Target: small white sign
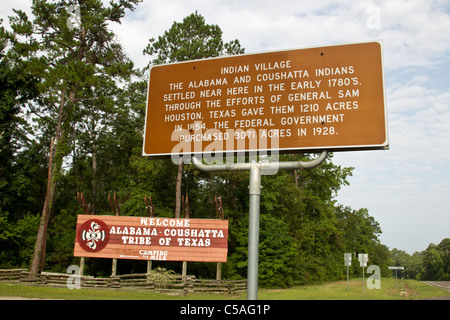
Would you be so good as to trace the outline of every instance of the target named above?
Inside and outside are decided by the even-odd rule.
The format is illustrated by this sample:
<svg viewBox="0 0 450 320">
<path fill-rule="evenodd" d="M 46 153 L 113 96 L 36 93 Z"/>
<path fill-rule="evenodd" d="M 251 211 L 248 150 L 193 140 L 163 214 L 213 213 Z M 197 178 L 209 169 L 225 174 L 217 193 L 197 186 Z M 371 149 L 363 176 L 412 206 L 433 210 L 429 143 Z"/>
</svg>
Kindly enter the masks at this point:
<svg viewBox="0 0 450 320">
<path fill-rule="evenodd" d="M 358 254 L 358 259 L 360 263 L 360 266 L 363 267 L 367 267 L 368 258 L 368 254 Z"/>
<path fill-rule="evenodd" d="M 352 257 L 351 253 L 344 253 L 344 258 L 345 266 L 351 266 Z"/>
</svg>

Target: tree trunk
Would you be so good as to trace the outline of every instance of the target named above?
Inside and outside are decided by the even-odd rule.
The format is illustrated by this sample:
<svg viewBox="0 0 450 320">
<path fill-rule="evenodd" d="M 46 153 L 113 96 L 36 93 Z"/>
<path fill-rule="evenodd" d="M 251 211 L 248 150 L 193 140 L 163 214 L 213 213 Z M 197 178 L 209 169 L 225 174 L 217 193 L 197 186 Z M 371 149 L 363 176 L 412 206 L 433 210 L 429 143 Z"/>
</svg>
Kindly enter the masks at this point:
<svg viewBox="0 0 450 320">
<path fill-rule="evenodd" d="M 52 205 L 54 203 L 55 193 L 55 182 L 53 181 L 54 175 L 58 169 L 58 164 L 53 162 L 53 156 L 58 153 L 59 143 L 61 139 L 62 133 L 63 114 L 65 102 L 65 90 L 64 83 L 60 98 L 60 106 L 57 127 L 56 126 L 55 138 L 51 139 L 49 158 L 47 187 L 46 196 L 39 225 L 38 230 L 33 258 L 30 269 L 32 275 L 44 270 L 45 260 L 45 255 L 47 232 L 47 228 Z M 74 94 L 70 92 L 69 98 L 74 98 Z"/>
<path fill-rule="evenodd" d="M 97 197 L 96 193 L 97 189 L 97 182 L 96 178 L 97 172 L 97 165 L 96 154 L 95 141 L 92 147 L 92 166 L 93 172 L 92 183 L 91 188 L 92 186 L 92 199 L 91 214 L 95 214 L 96 212 L 96 201 Z"/>
<path fill-rule="evenodd" d="M 45 250 L 46 234 L 50 211 L 50 205 L 52 197 L 52 194 L 54 194 L 51 181 L 52 179 L 52 173 L 53 163 L 52 165 L 54 141 L 52 137 L 50 145 L 47 187 L 46 196 L 39 225 L 38 230 L 35 247 L 33 258 L 30 270 L 31 275 L 37 274 L 41 270 L 42 272 L 45 261 Z"/>
</svg>

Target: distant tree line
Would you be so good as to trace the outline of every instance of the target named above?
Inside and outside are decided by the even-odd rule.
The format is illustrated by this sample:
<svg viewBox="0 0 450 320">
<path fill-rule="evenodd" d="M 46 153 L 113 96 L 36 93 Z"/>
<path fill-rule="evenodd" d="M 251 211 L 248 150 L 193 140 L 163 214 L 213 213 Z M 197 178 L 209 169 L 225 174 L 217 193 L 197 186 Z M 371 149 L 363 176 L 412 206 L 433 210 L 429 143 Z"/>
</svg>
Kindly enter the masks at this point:
<svg viewBox="0 0 450 320">
<path fill-rule="evenodd" d="M 79 2 L 81 25 L 69 24 L 74 15 L 67 7 L 76 2 L 36 0 L 32 4 L 33 19 L 18 9 L 10 19 L 11 31 L 0 25 L 0 268 L 25 267 L 38 271 L 43 269 L 64 272 L 69 265 L 79 264 L 79 258 L 73 258 L 76 217 L 83 212 L 76 195 L 83 193 L 92 214 L 113 214 L 107 197 L 116 194 L 122 215 L 146 216 L 144 197 L 151 194 L 157 217 L 180 217 L 182 195 L 188 195 L 191 218 L 216 218 L 215 195 L 221 197 L 230 232 L 228 260 L 222 267 L 222 278 L 237 279 L 246 278 L 248 229 L 248 174 L 240 172 L 210 174 L 200 172 L 192 165 L 174 165 L 171 160 L 154 160 L 141 156 L 146 100 L 148 68 L 136 69 L 109 27 L 108 23 L 120 23 L 126 12 L 134 10 L 139 1 L 129 0 L 111 1 L 109 6 L 98 0 Z M 384 276 L 391 275 L 387 268 L 403 256 L 396 248 L 392 252 L 379 241 L 380 227 L 366 209 L 354 209 L 337 204 L 335 198 L 341 187 L 347 185 L 353 169 L 332 164 L 332 154 L 322 166 L 311 170 L 284 171 L 272 176 L 264 176 L 262 182 L 259 280 L 266 287 L 286 287 L 304 283 L 307 273 L 309 283 L 343 279 L 346 273 L 343 258 L 345 252 L 351 252 L 357 262 L 357 253 L 369 253 L 369 263 L 380 267 Z M 156 40 L 152 37 L 143 52 L 149 56 L 150 65 L 245 52 L 238 40 L 223 43 L 221 29 L 216 25 L 208 25 L 200 14 L 196 12 L 176 23 Z M 448 238 L 439 245 L 432 247 L 420 254 L 420 264 L 412 263 L 417 270 L 411 277 L 448 278 Z M 111 259 L 86 259 L 85 274 L 109 276 L 111 272 Z M 214 278 L 217 265 L 210 263 L 188 263 L 188 274 Z M 118 273 L 146 272 L 145 261 L 119 260 Z M 154 262 L 155 267 L 160 266 L 180 272 L 181 262 Z M 280 160 L 309 160 L 315 155 L 283 155 Z M 351 268 L 351 276 L 360 276 L 362 271 L 356 261 Z M 417 257 L 413 256 L 397 262 L 406 265 Z"/>
<path fill-rule="evenodd" d="M 431 243 L 426 250 L 419 252 L 415 252 L 411 255 L 402 250 L 394 249 L 391 252 L 392 263 L 397 266 L 403 266 L 405 270 L 399 271 L 398 276 L 400 276 L 408 279 L 425 280 L 446 281 L 450 281 L 450 238 L 445 238 L 437 245 Z"/>
</svg>

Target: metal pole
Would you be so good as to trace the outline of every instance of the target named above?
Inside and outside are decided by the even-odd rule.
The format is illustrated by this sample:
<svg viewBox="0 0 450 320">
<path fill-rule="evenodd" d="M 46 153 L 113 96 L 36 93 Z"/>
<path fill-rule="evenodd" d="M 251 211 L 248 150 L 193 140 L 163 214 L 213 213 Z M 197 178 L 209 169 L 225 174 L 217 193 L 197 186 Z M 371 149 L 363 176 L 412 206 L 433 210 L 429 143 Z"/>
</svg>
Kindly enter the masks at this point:
<svg viewBox="0 0 450 320">
<path fill-rule="evenodd" d="M 266 170 L 270 171 L 277 170 L 283 170 L 310 169 L 316 167 L 324 162 L 328 155 L 328 151 L 323 151 L 316 159 L 307 162 L 295 161 L 284 162 L 264 163 L 248 163 L 226 164 L 217 164 L 209 165 L 203 164 L 201 160 L 193 156 L 192 159 L 193 164 L 200 170 L 208 172 L 231 171 L 250 171 L 249 192 L 250 197 L 249 210 L 249 232 L 248 255 L 248 268 L 247 291 L 247 300 L 257 300 L 258 288 L 258 264 L 259 242 L 259 227 L 260 205 L 261 183 L 261 171 Z"/>
<path fill-rule="evenodd" d="M 259 231 L 260 209 L 261 178 L 261 170 L 259 166 L 255 164 L 250 168 L 249 191 L 250 200 L 249 207 L 249 224 L 248 247 L 247 294 L 247 300 L 257 300 L 258 292 L 258 266 L 259 244 Z"/>
<path fill-rule="evenodd" d="M 347 291 L 349 291 L 349 267 L 347 264 Z"/>
<path fill-rule="evenodd" d="M 364 280 L 365 282 L 364 268 L 364 264 L 363 266 L 363 293 L 365 293 L 365 287 Z"/>
<path fill-rule="evenodd" d="M 397 280 L 397 269 L 395 270 L 396 276 L 396 289 L 398 289 Z"/>
</svg>

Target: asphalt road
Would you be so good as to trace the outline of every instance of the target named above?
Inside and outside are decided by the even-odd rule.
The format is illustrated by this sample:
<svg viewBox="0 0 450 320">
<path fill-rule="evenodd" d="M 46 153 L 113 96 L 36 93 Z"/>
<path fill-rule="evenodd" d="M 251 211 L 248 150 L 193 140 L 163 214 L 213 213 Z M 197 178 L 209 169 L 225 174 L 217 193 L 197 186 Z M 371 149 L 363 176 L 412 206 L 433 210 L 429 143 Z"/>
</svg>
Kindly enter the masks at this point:
<svg viewBox="0 0 450 320">
<path fill-rule="evenodd" d="M 424 281 L 424 283 L 444 289 L 450 291 L 450 281 Z"/>
<path fill-rule="evenodd" d="M 450 292 L 450 281 L 422 281 L 425 283 L 429 285 L 438 287 L 446 290 Z M 450 300 L 450 294 L 449 296 L 445 296 L 432 298 L 426 299 L 429 300 Z"/>
</svg>

